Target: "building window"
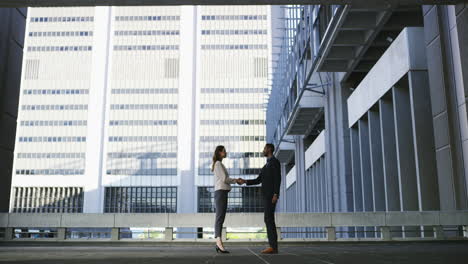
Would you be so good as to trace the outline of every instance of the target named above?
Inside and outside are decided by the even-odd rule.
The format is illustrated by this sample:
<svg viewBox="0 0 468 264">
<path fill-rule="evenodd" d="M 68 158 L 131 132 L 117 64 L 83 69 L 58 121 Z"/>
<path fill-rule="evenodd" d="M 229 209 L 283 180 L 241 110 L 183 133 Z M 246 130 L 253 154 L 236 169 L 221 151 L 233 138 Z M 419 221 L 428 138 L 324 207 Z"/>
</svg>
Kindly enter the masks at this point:
<svg viewBox="0 0 468 264">
<path fill-rule="evenodd" d="M 260 187 L 233 187 L 231 191 L 228 194 L 228 205 L 227 212 L 263 212 L 263 203 L 261 191 Z M 211 213 L 215 212 L 214 199 L 214 187 L 198 187 L 198 213 Z"/>
<path fill-rule="evenodd" d="M 14 187 L 13 204 L 12 212 L 15 213 L 83 213 L 83 205 L 84 193 L 82 187 Z"/>
<path fill-rule="evenodd" d="M 177 187 L 105 187 L 105 199 L 104 203 L 105 205 L 104 212 L 107 213 L 176 213 L 177 209 Z"/>
</svg>

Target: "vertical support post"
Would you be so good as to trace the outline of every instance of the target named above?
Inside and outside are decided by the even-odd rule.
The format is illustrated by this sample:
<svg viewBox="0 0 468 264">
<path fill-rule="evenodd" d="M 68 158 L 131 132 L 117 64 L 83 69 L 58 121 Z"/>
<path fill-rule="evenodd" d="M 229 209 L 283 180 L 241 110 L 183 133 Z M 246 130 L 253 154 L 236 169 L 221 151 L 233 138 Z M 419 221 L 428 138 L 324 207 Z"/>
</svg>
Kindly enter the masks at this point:
<svg viewBox="0 0 468 264">
<path fill-rule="evenodd" d="M 444 239 L 444 234 L 443 227 L 441 226 L 435 226 L 433 227 L 434 233 L 434 238 L 437 239 Z"/>
<path fill-rule="evenodd" d="M 62 241 L 66 239 L 66 228 L 61 227 L 57 229 L 57 239 L 58 241 Z"/>
<path fill-rule="evenodd" d="M 222 227 L 222 231 L 221 229 L 222 234 L 221 235 L 223 240 L 226 241 L 227 239 L 227 229 L 226 227 Z"/>
<path fill-rule="evenodd" d="M 366 212 L 370 212 L 374 211 L 373 194 L 370 153 L 369 138 L 369 124 L 366 115 L 360 120 L 358 122 L 359 130 L 359 134 L 360 158 L 361 166 L 360 164 L 361 171 L 360 171 L 362 187 L 363 211 Z M 375 227 L 364 227 L 364 231 L 369 231 L 364 233 L 364 237 L 375 237 L 375 233 L 369 233 L 371 231 L 375 231 Z"/>
<path fill-rule="evenodd" d="M 4 240 L 8 241 L 13 240 L 14 230 L 14 228 L 12 227 L 6 227 L 5 229 Z"/>
<path fill-rule="evenodd" d="M 439 210 L 440 207 L 438 182 L 434 141 L 434 135 L 431 108 L 431 99 L 427 88 L 429 85 L 427 71 L 409 71 L 408 76 L 411 108 L 412 124 L 417 182 L 419 207 L 420 210 Z"/>
<path fill-rule="evenodd" d="M 408 114 L 411 113 L 410 96 L 408 86 L 408 81 L 403 80 L 392 88 L 392 92 L 394 108 L 395 132 L 399 181 L 401 210 L 404 211 L 419 211 L 418 194 L 414 146 L 414 140 L 412 128 L 412 117 Z M 403 228 L 404 232 L 404 237 L 420 237 L 420 227 L 414 226 L 406 226 Z"/>
<path fill-rule="evenodd" d="M 120 228 L 112 228 L 111 233 L 111 241 L 116 241 L 120 240 Z"/>
<path fill-rule="evenodd" d="M 386 226 L 382 226 L 381 228 L 380 226 L 381 236 L 382 240 L 386 241 L 390 241 L 392 239 L 390 229 L 390 227 Z"/>
<path fill-rule="evenodd" d="M 276 229 L 278 240 L 282 240 L 282 238 L 281 227 L 277 227 Z"/>
<path fill-rule="evenodd" d="M 164 235 L 165 233 L 165 241 L 172 241 L 173 239 L 173 228 L 171 227 L 166 227 L 165 230 Z"/>
<path fill-rule="evenodd" d="M 336 231 L 335 227 L 326 227 L 327 239 L 329 241 L 335 241 L 336 239 Z"/>
</svg>

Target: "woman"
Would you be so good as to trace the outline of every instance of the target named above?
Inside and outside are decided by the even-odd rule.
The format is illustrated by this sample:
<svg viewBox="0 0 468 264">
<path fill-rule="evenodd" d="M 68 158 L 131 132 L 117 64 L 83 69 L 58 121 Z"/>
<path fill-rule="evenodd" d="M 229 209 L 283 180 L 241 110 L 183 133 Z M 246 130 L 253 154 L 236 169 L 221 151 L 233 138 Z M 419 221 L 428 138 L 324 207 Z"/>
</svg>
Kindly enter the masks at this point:
<svg viewBox="0 0 468 264">
<path fill-rule="evenodd" d="M 214 179 L 214 184 L 215 190 L 214 197 L 216 210 L 215 227 L 216 249 L 217 252 L 225 253 L 229 253 L 229 251 L 226 251 L 223 245 L 222 241 L 221 232 L 226 213 L 227 207 L 227 203 L 228 193 L 231 189 L 230 184 L 235 183 L 239 181 L 239 179 L 234 179 L 230 178 L 227 171 L 222 162 L 222 161 L 226 156 L 227 154 L 224 146 L 217 146 L 214 153 L 213 158 L 212 168 L 211 169 L 215 176 Z"/>
</svg>

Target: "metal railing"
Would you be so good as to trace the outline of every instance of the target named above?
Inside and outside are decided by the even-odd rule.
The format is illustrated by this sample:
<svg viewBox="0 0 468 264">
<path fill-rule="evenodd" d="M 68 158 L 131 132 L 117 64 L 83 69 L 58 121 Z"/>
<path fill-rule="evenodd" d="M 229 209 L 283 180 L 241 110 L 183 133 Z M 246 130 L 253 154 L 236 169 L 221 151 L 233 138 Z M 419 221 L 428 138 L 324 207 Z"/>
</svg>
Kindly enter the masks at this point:
<svg viewBox="0 0 468 264">
<path fill-rule="evenodd" d="M 468 211 L 426 211 L 422 212 L 412 211 L 410 212 L 367 212 L 345 213 L 276 213 L 277 232 L 281 241 L 302 241 L 317 240 L 332 241 L 355 240 L 380 240 L 384 241 L 395 240 L 446 239 L 443 228 L 456 227 L 464 233 L 455 236 L 450 239 L 468 239 Z M 79 228 L 97 229 L 99 233 L 110 233 L 106 236 L 90 236 L 87 240 L 95 238 L 102 240 L 119 241 L 130 227 L 162 228 L 158 233 L 163 233 L 154 241 L 212 241 L 208 239 L 180 239 L 174 234 L 193 233 L 211 233 L 209 232 L 192 232 L 184 231 L 178 228 L 190 228 L 213 227 L 215 215 L 211 213 L 177 214 L 122 214 L 52 213 L 1 213 L 0 218 L 0 227 L 4 232 L 3 241 L 22 241 L 27 240 L 42 241 L 46 240 L 63 241 L 76 241 L 70 233 Z M 259 228 L 264 227 L 264 217 L 262 213 L 229 213 L 226 218 L 223 238 L 227 238 L 227 228 Z M 411 227 L 413 235 L 416 229 L 420 235 L 408 237 L 393 237 L 394 228 Z M 320 233 L 324 234 L 322 238 L 307 238 L 306 236 L 298 238 L 288 238 L 281 236 L 289 233 L 305 234 L 310 233 Z M 369 237 L 365 236 L 338 238 L 336 234 L 360 232 L 373 232 L 377 236 Z M 26 234 L 31 233 L 38 234 L 38 228 L 49 235 L 30 236 Z M 27 231 L 34 228 L 35 232 Z"/>
</svg>

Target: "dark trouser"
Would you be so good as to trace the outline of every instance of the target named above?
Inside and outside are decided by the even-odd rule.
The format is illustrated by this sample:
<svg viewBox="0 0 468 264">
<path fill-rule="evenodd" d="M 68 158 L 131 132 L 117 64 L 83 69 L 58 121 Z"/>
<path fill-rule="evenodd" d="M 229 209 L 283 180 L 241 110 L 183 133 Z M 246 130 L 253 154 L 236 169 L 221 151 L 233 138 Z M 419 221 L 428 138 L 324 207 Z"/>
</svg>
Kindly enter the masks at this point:
<svg viewBox="0 0 468 264">
<path fill-rule="evenodd" d="M 278 240 L 276 227 L 274 215 L 276 206 L 276 202 L 274 205 L 272 202 L 272 198 L 265 198 L 264 196 L 264 219 L 266 226 L 269 244 L 273 249 L 278 249 L 278 247 L 277 240 Z"/>
<path fill-rule="evenodd" d="M 225 218 L 227 207 L 228 191 L 226 190 L 218 190 L 214 192 L 215 208 L 216 215 L 215 220 L 215 238 L 220 237 L 221 239 L 221 234 L 223 225 Z"/>
</svg>

